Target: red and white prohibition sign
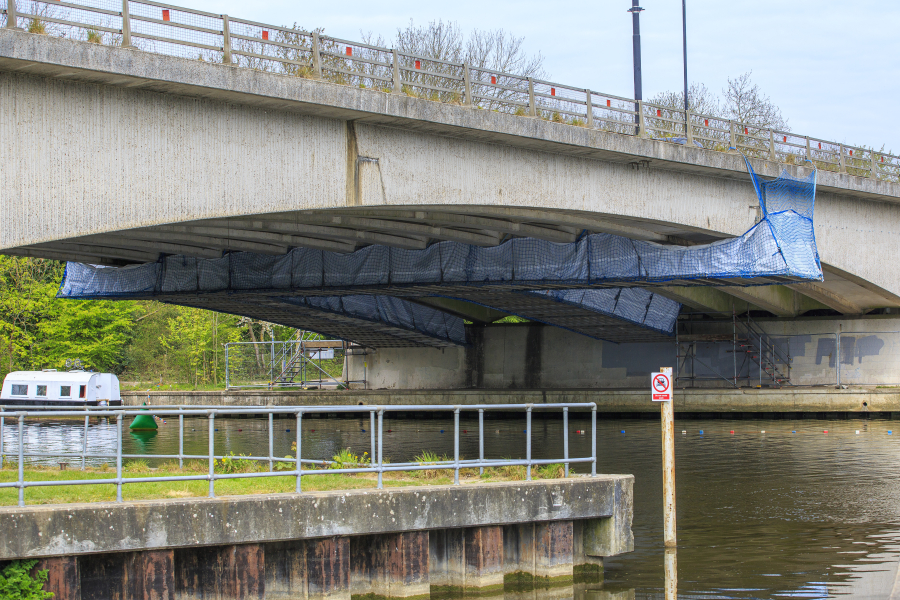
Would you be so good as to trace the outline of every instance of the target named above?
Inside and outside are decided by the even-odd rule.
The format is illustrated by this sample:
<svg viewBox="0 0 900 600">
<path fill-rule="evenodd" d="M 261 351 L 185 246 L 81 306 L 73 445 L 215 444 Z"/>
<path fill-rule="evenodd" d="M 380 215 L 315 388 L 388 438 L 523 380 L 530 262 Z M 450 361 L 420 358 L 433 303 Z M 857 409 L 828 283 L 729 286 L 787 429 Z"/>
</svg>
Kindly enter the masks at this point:
<svg viewBox="0 0 900 600">
<path fill-rule="evenodd" d="M 671 401 L 671 378 L 670 374 L 657 372 L 651 374 L 651 393 L 653 401 Z"/>
</svg>

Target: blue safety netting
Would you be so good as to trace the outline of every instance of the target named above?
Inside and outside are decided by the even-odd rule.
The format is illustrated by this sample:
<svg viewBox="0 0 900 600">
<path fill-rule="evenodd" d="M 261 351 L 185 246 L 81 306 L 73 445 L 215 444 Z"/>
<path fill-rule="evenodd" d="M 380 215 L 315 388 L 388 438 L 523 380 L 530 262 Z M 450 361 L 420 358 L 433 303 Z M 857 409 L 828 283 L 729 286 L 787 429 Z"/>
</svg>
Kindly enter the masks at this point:
<svg viewBox="0 0 900 600">
<path fill-rule="evenodd" d="M 672 333 L 681 308 L 681 304 L 645 288 L 605 288 L 601 289 L 543 290 L 520 292 L 526 294 L 546 297 L 558 302 L 614 317 L 644 327 L 668 334 Z"/>
<path fill-rule="evenodd" d="M 602 233 L 586 236 L 577 242 L 565 244 L 529 238 L 516 238 L 494 247 L 479 247 L 446 240 L 419 251 L 372 245 L 347 254 L 298 247 L 279 257 L 238 251 L 216 259 L 201 259 L 183 256 L 168 256 L 155 263 L 119 268 L 104 268 L 78 263 L 68 263 L 58 296 L 68 298 L 152 297 L 156 295 L 240 291 L 328 292 L 330 296 L 364 292 L 373 288 L 413 288 L 425 285 L 482 286 L 518 284 L 523 287 L 552 283 L 578 288 L 598 284 L 628 284 L 702 281 L 702 285 L 732 285 L 739 279 L 777 278 L 803 280 L 823 279 L 815 245 L 811 220 L 790 209 L 768 215 L 741 237 L 695 246 L 669 246 Z"/>
<path fill-rule="evenodd" d="M 373 298 L 369 294 L 412 297 L 444 294 L 464 298 L 466 290 L 511 289 L 541 294 L 557 302 L 570 303 L 654 329 L 671 332 L 680 305 L 645 290 L 590 290 L 591 286 L 638 288 L 643 284 L 706 285 L 752 285 L 823 279 L 812 224 L 815 190 L 815 171 L 807 178 L 795 178 L 786 173 L 774 181 L 760 181 L 747 162 L 763 211 L 763 219 L 740 237 L 689 247 L 659 244 L 602 233 L 588 235 L 572 243 L 557 243 L 530 238 L 516 238 L 494 247 L 480 247 L 449 241 L 437 243 L 419 251 L 372 245 L 347 254 L 298 247 L 279 257 L 238 251 L 213 260 L 182 256 L 167 256 L 154 263 L 118 268 L 68 263 L 58 296 L 64 298 L 154 298 L 175 303 L 182 298 L 208 294 L 256 294 L 289 298 L 325 309 L 346 311 L 356 301 L 341 298 Z M 458 338 L 461 324 L 445 322 L 384 301 L 369 300 L 353 309 L 377 322 L 396 322 L 437 337 Z"/>
<path fill-rule="evenodd" d="M 332 314 L 349 316 L 374 323 L 382 323 L 401 329 L 425 333 L 431 337 L 461 345 L 466 344 L 464 321 L 460 318 L 426 306 L 421 305 L 399 298 L 387 296 L 359 295 L 342 296 L 296 297 L 280 297 L 276 300 L 288 305 L 307 307 Z"/>
</svg>

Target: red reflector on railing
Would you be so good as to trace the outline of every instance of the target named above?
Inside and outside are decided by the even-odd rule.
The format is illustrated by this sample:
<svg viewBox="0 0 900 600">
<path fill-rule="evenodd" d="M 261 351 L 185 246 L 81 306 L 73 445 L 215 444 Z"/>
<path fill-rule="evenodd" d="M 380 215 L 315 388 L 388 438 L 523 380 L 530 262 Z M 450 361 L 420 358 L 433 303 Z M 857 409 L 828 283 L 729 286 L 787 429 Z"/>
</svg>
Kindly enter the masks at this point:
<svg viewBox="0 0 900 600">
<path fill-rule="evenodd" d="M 551 96 L 555 96 L 555 88 L 553 87 L 551 87 Z"/>
<path fill-rule="evenodd" d="M 818 149 L 820 149 L 821 151 L 822 145 L 821 147 L 821 142 L 819 142 L 818 145 Z"/>
<path fill-rule="evenodd" d="M 269 32 L 267 31 L 262 31 L 262 39 L 265 40 L 269 40 Z"/>
<path fill-rule="evenodd" d="M 661 117 L 661 109 L 657 109 L 657 111 L 656 112 L 658 117 Z"/>
<path fill-rule="evenodd" d="M 708 119 L 704 119 L 704 125 L 708 127 L 709 125 L 709 121 Z"/>
<path fill-rule="evenodd" d="M 170 11 L 167 9 L 163 9 L 162 12 L 162 20 L 165 21 L 170 21 Z"/>
<path fill-rule="evenodd" d="M 785 144 L 787 141 L 787 137 L 785 136 L 783 136 L 783 140 Z"/>
<path fill-rule="evenodd" d="M 496 84 L 497 82 L 496 76 L 494 76 L 492 75 L 490 79 L 491 80 L 491 84 Z"/>
<path fill-rule="evenodd" d="M 850 156 L 853 156 L 853 151 L 852 148 L 849 152 Z"/>
<path fill-rule="evenodd" d="M 882 164 L 884 162 L 884 158 L 882 155 L 881 160 Z"/>
<path fill-rule="evenodd" d="M 748 127 L 747 129 L 745 126 L 744 131 L 745 135 L 749 135 Z"/>
<path fill-rule="evenodd" d="M 350 47 L 346 47 L 346 55 L 348 56 L 352 56 L 352 48 Z"/>
<path fill-rule="evenodd" d="M 415 69 L 421 69 L 421 61 L 419 60 L 415 60 Z"/>
<path fill-rule="evenodd" d="M 611 100 L 608 99 L 606 102 L 607 106 L 610 107 L 611 105 Z"/>
</svg>

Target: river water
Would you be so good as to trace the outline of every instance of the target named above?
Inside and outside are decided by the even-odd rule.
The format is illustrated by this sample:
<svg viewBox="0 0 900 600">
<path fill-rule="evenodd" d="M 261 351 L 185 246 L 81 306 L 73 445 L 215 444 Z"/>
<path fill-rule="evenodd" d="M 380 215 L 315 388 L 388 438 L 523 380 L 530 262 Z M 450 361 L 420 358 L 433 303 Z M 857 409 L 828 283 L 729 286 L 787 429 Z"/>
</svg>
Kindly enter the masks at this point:
<svg viewBox="0 0 900 600">
<path fill-rule="evenodd" d="M 676 420 L 676 465 L 678 537 L 678 592 L 680 598 L 890 598 L 900 555 L 900 426 L 895 434 L 892 421 Z M 605 589 L 620 597 L 657 598 L 663 593 L 662 500 L 659 422 L 655 420 L 599 420 L 598 425 L 598 472 L 635 474 L 634 553 L 607 560 Z M 423 449 L 453 455 L 452 420 L 386 418 L 384 452 L 394 462 L 410 460 Z M 369 420 L 365 419 L 305 419 L 303 457 L 327 458 L 346 446 L 359 453 L 370 449 Z M 266 419 L 216 419 L 216 452 L 265 455 L 269 444 Z M 26 451 L 81 451 L 83 429 L 70 422 L 26 425 Z M 524 421 L 485 419 L 487 458 L 525 456 Z M 125 453 L 177 453 L 177 419 L 169 419 L 152 438 L 126 435 Z M 562 421 L 535 419 L 533 437 L 534 458 L 562 457 Z M 590 422 L 573 415 L 570 421 L 571 457 L 590 455 Z M 205 453 L 207 446 L 207 419 L 185 419 L 185 452 Z M 88 441 L 92 452 L 115 452 L 115 424 L 91 424 Z M 275 420 L 275 456 L 288 456 L 295 434 L 293 420 Z M 461 452 L 465 458 L 478 456 L 477 421 L 462 421 Z M 4 451 L 16 452 L 16 425 L 7 421 L 4 433 Z M 112 462 L 107 459 L 88 459 L 88 463 Z M 587 465 L 573 467 L 585 472 Z"/>
</svg>

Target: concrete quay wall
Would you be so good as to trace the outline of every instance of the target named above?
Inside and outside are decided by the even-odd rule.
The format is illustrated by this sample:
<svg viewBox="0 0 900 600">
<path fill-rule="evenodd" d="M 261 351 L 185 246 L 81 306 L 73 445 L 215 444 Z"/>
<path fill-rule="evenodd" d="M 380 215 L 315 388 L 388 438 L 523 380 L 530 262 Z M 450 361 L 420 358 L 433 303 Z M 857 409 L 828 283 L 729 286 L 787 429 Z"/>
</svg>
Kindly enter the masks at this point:
<svg viewBox="0 0 900 600">
<path fill-rule="evenodd" d="M 602 580 L 602 558 L 632 551 L 633 477 L 629 475 L 606 475 L 547 481 L 475 484 L 186 500 L 0 509 L 0 560 L 39 557 L 38 569 L 49 570 L 48 591 L 56 593 L 55 600 L 217 598 L 349 598 L 362 596 L 401 598 L 490 593 Z"/>
<path fill-rule="evenodd" d="M 137 406 L 146 401 L 154 405 L 275 406 L 396 405 L 459 405 L 529 403 L 596 402 L 600 413 L 658 413 L 659 407 L 651 403 L 646 389 L 612 390 L 585 389 L 507 390 L 462 390 L 350 390 L 340 391 L 318 390 L 301 391 L 261 390 L 214 391 L 126 392 L 122 394 L 126 405 Z M 767 413 L 807 413 L 811 415 L 826 413 L 900 413 L 900 388 L 859 388 L 839 389 L 823 388 L 750 389 L 709 389 L 675 390 L 675 409 L 677 413 L 742 415 L 751 414 L 760 416 Z"/>
</svg>

